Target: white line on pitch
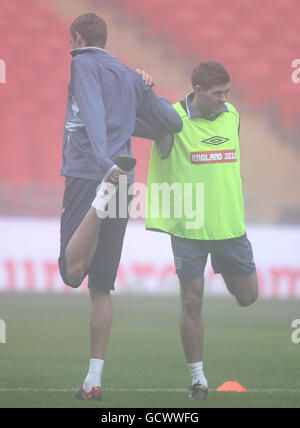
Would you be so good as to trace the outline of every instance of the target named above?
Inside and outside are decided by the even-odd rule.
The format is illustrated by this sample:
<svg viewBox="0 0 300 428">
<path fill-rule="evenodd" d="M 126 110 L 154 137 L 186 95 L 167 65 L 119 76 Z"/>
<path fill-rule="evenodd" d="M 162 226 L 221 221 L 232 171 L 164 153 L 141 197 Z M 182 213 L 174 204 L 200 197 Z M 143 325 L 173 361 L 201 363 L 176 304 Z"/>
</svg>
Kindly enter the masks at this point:
<svg viewBox="0 0 300 428">
<path fill-rule="evenodd" d="M 37 392 L 46 393 L 69 393 L 77 391 L 79 389 L 51 388 L 46 389 L 38 388 L 23 388 L 0 388 L 0 392 L 18 392 L 39 393 Z M 104 388 L 102 392 L 126 392 L 133 393 L 146 392 L 144 393 L 151 392 L 187 392 L 189 389 L 157 389 L 153 388 L 145 389 L 125 389 Z M 271 394 L 276 393 L 293 393 L 298 394 L 300 393 L 300 389 L 249 389 L 248 392 L 251 393 L 267 393 Z M 215 392 L 215 390 L 210 390 L 210 392 Z"/>
</svg>

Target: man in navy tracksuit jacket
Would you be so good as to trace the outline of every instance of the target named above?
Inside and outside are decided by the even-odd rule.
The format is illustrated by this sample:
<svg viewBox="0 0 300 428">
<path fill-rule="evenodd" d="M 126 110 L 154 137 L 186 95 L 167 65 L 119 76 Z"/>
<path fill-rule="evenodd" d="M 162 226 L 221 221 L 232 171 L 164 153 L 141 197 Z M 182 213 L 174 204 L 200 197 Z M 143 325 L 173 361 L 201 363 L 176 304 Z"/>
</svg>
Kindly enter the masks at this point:
<svg viewBox="0 0 300 428">
<path fill-rule="evenodd" d="M 104 49 L 106 43 L 107 33 L 105 22 L 94 14 L 84 14 L 77 18 L 71 26 L 72 46 L 72 57 L 71 72 L 63 147 L 63 160 L 61 175 L 66 177 L 66 181 L 61 220 L 61 244 L 59 262 L 60 272 L 65 283 L 74 288 L 79 287 L 87 274 L 91 300 L 91 356 L 89 372 L 81 388 L 74 398 L 101 400 L 101 377 L 112 318 L 112 305 L 109 290 L 113 290 L 121 255 L 124 235 L 129 218 L 100 218 L 98 210 L 104 210 L 111 197 L 115 197 L 114 192 L 110 193 L 111 188 L 116 192 L 120 176 L 127 176 L 129 186 L 134 180 L 134 173 L 123 169 L 113 161 L 117 155 L 131 156 L 131 135 L 158 140 L 165 135 L 180 132 L 182 128 L 182 121 L 167 99 L 158 97 L 137 72 L 130 69 Z M 105 184 L 112 186 L 109 190 L 102 188 Z"/>
</svg>

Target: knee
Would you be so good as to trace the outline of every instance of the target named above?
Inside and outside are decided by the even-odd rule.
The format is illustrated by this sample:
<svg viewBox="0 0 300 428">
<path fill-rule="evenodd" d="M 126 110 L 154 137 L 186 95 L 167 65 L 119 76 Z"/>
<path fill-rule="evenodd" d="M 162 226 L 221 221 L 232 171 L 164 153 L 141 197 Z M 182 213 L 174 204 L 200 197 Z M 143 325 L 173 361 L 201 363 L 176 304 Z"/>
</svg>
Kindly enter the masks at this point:
<svg viewBox="0 0 300 428">
<path fill-rule="evenodd" d="M 82 284 L 84 277 L 84 270 L 82 266 L 71 266 L 71 267 L 67 269 L 66 280 L 67 278 L 67 285 L 73 288 L 78 288 Z"/>
<path fill-rule="evenodd" d="M 59 264 L 61 276 L 65 284 L 71 287 L 72 288 L 77 288 L 81 285 L 84 278 L 84 270 L 82 266 L 77 265 L 77 266 L 70 264 L 70 265 L 66 263 L 66 261 L 65 257 L 61 257 L 59 260 Z"/>
<path fill-rule="evenodd" d="M 188 290 L 182 297 L 182 307 L 184 311 L 188 314 L 190 318 L 196 318 L 200 315 L 201 315 L 203 299 L 203 290 L 201 289 L 191 289 L 193 290 Z"/>
<path fill-rule="evenodd" d="M 254 290 L 251 290 L 251 291 L 240 296 L 236 296 L 238 304 L 242 307 L 246 307 L 250 306 L 256 302 L 258 298 L 258 291 Z"/>
</svg>

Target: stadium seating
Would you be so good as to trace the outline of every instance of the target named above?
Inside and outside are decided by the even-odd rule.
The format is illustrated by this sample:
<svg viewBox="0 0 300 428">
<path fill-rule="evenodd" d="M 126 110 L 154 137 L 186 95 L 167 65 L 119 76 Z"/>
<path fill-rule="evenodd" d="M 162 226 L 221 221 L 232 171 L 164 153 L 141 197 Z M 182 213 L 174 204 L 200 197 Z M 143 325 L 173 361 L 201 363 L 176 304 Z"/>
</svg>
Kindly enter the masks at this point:
<svg viewBox="0 0 300 428">
<path fill-rule="evenodd" d="M 0 161 L 0 179 L 7 181 L 18 181 L 57 182 L 58 171 L 52 168 L 54 164 L 57 168 L 59 163 L 61 139 L 66 101 L 66 81 L 65 77 L 68 73 L 69 59 L 67 54 L 69 37 L 68 27 L 48 4 L 30 0 L 23 2 L 12 0 L 1 4 L 0 35 L 5 41 L 1 47 L 1 55 L 5 60 L 7 68 L 7 83 L 1 86 L 1 131 L 3 144 L 2 155 Z"/>
<path fill-rule="evenodd" d="M 231 0 L 221 5 L 220 0 L 187 0 L 183 2 L 179 0 L 152 0 L 148 2 L 143 2 L 136 0 L 120 0 L 133 15 L 143 16 L 148 22 L 150 31 L 158 35 L 168 36 L 179 53 L 193 53 L 196 63 L 200 60 L 214 59 L 225 63 L 231 74 L 239 85 L 246 103 L 255 108 L 273 108 L 276 103 L 284 126 L 298 126 L 300 116 L 298 102 L 299 98 L 299 89 L 294 86 L 292 91 L 290 83 L 292 71 L 290 62 L 299 56 L 300 35 L 299 26 L 300 3 L 296 0 Z M 286 89 L 286 95 L 282 96 Z"/>
<path fill-rule="evenodd" d="M 12 0 L 1 3 L 0 25 L 1 57 L 5 60 L 7 68 L 7 84 L 0 84 L 0 126 L 1 132 L 0 183 L 0 215 L 45 215 L 57 216 L 60 210 L 63 181 L 59 176 L 61 160 L 61 150 L 70 62 L 68 29 L 70 21 L 79 11 L 92 10 L 101 15 L 106 4 L 106 9 L 119 7 L 115 15 L 111 14 L 109 40 L 115 38 L 113 53 L 123 58 L 125 63 L 155 71 L 156 88 L 159 95 L 165 95 L 172 101 L 182 98 L 189 88 L 189 79 L 191 67 L 200 60 L 219 60 L 225 64 L 233 78 L 246 108 L 250 107 L 255 112 L 270 111 L 276 114 L 274 124 L 282 123 L 287 127 L 299 126 L 299 113 L 300 85 L 292 84 L 292 60 L 299 57 L 298 0 L 229 0 L 220 7 L 220 0 L 153 0 L 146 2 L 138 0 L 101 0 L 70 0 L 63 2 L 59 0 Z M 268 153 L 273 154 L 274 159 L 282 159 L 282 184 L 286 190 L 280 194 L 280 200 L 284 196 L 291 209 L 295 209 L 297 197 L 299 177 L 297 160 L 290 158 L 285 148 L 280 147 L 271 131 L 262 132 L 259 119 L 243 115 L 243 127 L 254 148 L 245 143 L 244 164 L 248 179 L 246 200 L 256 200 L 250 207 L 251 220 L 258 221 L 266 219 L 272 221 L 280 217 L 281 201 L 276 200 L 276 181 L 269 172 L 265 180 L 265 166 L 269 164 Z M 145 182 L 151 143 L 134 138 L 133 150 L 138 159 L 136 178 L 138 182 Z M 115 16 L 120 15 L 121 5 L 123 9 L 122 19 L 128 23 L 123 27 Z M 261 140 L 268 148 L 268 152 L 261 152 L 260 145 Z M 153 38 L 146 39 L 146 22 Z M 257 158 L 260 163 L 254 174 L 252 167 Z M 175 49 L 175 57 L 164 53 L 170 51 L 173 45 Z M 176 73 L 185 62 L 187 71 Z M 135 22 L 142 23 L 143 33 L 139 33 L 141 26 L 134 27 Z M 258 129 L 258 134 L 252 134 L 251 129 Z M 137 44 L 131 41 L 138 38 Z M 265 116 L 260 119 L 266 122 Z"/>
<path fill-rule="evenodd" d="M 6 62 L 6 84 L 0 85 L 1 156 L 0 161 L 0 196 L 1 214 L 53 215 L 54 211 L 59 212 L 59 203 L 56 197 L 56 203 L 44 204 L 50 193 L 49 189 L 54 189 L 57 195 L 61 195 L 62 181 L 59 177 L 59 172 L 61 157 L 61 142 L 63 131 L 66 100 L 66 77 L 68 73 L 70 59 L 68 58 L 69 42 L 68 26 L 64 20 L 59 17 L 52 6 L 47 3 L 34 0 L 18 1 L 1 2 L 0 24 L 1 56 Z"/>
</svg>

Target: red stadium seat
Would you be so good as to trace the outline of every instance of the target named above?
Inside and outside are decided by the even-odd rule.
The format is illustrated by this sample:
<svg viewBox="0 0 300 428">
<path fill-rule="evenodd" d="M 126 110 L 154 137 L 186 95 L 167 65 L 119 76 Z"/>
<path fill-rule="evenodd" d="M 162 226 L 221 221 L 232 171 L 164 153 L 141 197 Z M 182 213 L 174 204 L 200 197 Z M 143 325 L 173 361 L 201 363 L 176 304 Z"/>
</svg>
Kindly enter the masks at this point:
<svg viewBox="0 0 300 428">
<path fill-rule="evenodd" d="M 299 123 L 300 119 L 300 111 L 299 107 L 300 93 L 300 84 L 294 84 L 291 79 L 290 79 L 280 85 L 278 85 L 276 93 L 277 93 L 280 101 L 278 104 L 280 114 L 285 126 L 290 127 L 295 123 Z"/>
</svg>

